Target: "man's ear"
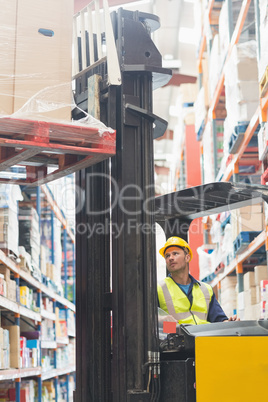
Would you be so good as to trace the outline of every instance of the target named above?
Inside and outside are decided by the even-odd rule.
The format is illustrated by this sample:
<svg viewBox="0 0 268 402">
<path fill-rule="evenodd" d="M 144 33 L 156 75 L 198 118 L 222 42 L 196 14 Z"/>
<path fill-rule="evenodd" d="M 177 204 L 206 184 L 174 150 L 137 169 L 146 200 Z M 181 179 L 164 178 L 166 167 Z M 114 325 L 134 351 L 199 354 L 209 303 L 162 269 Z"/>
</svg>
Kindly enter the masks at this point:
<svg viewBox="0 0 268 402">
<path fill-rule="evenodd" d="M 191 254 L 186 254 L 185 258 L 187 263 L 189 263 L 191 258 L 190 255 Z"/>
</svg>

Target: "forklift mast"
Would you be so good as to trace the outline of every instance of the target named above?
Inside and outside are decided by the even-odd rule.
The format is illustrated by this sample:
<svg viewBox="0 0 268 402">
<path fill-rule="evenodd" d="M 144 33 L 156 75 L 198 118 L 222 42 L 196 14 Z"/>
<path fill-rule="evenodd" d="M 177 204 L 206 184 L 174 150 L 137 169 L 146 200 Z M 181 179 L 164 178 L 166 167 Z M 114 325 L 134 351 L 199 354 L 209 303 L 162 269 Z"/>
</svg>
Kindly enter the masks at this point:
<svg viewBox="0 0 268 402">
<path fill-rule="evenodd" d="M 191 222 L 196 218 L 268 199 L 268 189 L 261 186 L 251 186 L 235 183 L 214 183 L 180 191 L 155 198 L 154 176 L 153 140 L 163 135 L 167 126 L 166 122 L 153 114 L 152 91 L 168 82 L 171 77 L 171 71 L 163 68 L 160 54 L 151 38 L 151 33 L 160 26 L 158 17 L 151 14 L 127 11 L 121 8 L 110 15 L 121 77 L 116 80 L 109 79 L 111 68 L 108 56 L 92 62 L 75 75 L 75 100 L 78 107 L 73 113 L 73 119 L 81 119 L 81 111 L 93 113 L 90 105 L 93 98 L 98 104 L 96 117 L 106 125 L 116 130 L 116 156 L 76 173 L 77 194 L 76 235 L 76 346 L 76 379 L 75 402 L 108 402 L 171 401 L 190 402 L 195 401 L 195 380 L 194 357 L 192 350 L 188 359 L 160 363 L 157 305 L 156 251 L 155 247 L 156 221 L 160 224 L 167 236 L 178 235 L 186 240 Z M 94 52 L 83 53 L 89 58 L 96 53 L 96 36 L 91 41 L 86 31 L 87 42 L 94 44 Z M 78 37 L 79 62 L 81 66 L 83 40 Z M 104 45 L 108 46 L 107 33 L 101 36 Z M 186 339 L 194 334 L 186 332 Z"/>
<path fill-rule="evenodd" d="M 76 284 L 77 293 L 76 300 L 77 345 L 76 362 L 76 385 L 75 402 L 102 401 L 142 401 L 157 400 L 160 389 L 158 373 L 159 365 L 156 282 L 155 219 L 153 139 L 163 135 L 168 124 L 152 112 L 152 90 L 169 82 L 171 71 L 163 68 L 161 56 L 151 39 L 151 33 L 160 26 L 158 17 L 144 13 L 127 11 L 121 8 L 111 16 L 121 75 L 121 85 L 109 85 L 107 59 L 101 60 L 77 74 L 75 100 L 80 109 L 87 111 L 90 90 L 89 83 L 96 76 L 100 77 L 99 84 L 100 120 L 116 130 L 116 156 L 77 173 L 76 183 L 81 192 L 77 204 L 82 205 L 76 216 L 77 228 L 84 229 L 77 231 L 76 244 L 77 265 Z M 73 118 L 80 118 L 79 112 L 75 111 Z"/>
</svg>

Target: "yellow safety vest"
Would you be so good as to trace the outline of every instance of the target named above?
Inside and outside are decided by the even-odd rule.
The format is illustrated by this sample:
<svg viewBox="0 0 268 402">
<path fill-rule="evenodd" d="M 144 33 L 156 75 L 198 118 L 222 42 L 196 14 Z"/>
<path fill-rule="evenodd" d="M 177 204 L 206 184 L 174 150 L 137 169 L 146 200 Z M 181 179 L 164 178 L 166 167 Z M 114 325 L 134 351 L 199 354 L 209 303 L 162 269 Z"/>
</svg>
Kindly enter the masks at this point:
<svg viewBox="0 0 268 402">
<path fill-rule="evenodd" d="M 171 277 L 166 277 L 163 281 L 159 283 L 157 289 L 160 308 L 177 319 L 179 324 L 192 324 L 196 325 L 208 323 L 207 318 L 210 303 L 213 293 L 211 286 L 203 282 L 196 282 L 193 284 L 192 295 L 192 306 L 186 295 L 174 281 Z"/>
</svg>

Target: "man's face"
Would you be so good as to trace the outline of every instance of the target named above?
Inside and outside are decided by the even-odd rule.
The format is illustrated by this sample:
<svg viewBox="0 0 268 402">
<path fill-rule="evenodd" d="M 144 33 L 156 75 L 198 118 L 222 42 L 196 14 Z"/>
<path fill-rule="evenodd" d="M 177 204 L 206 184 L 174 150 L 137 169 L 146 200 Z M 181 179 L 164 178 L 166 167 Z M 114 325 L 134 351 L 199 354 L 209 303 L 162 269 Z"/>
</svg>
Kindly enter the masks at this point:
<svg viewBox="0 0 268 402">
<path fill-rule="evenodd" d="M 184 250 L 178 247 L 172 246 L 167 249 L 165 253 L 165 258 L 168 271 L 172 274 L 173 273 L 183 271 L 187 268 L 187 265 L 190 259 L 190 255 L 189 254 L 185 254 Z"/>
</svg>

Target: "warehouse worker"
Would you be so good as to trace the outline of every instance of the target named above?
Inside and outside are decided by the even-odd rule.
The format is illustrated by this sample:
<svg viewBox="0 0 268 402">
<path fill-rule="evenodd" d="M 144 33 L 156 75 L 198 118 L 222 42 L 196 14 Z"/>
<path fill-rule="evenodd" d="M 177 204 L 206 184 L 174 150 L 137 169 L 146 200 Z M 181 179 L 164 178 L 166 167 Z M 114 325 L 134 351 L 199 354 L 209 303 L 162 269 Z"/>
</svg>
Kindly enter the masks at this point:
<svg viewBox="0 0 268 402">
<path fill-rule="evenodd" d="M 237 320 L 236 314 L 228 319 L 217 300 L 211 286 L 203 282 L 197 281 L 194 277 L 189 274 L 189 263 L 193 256 L 191 248 L 186 241 L 179 237 L 170 237 L 159 251 L 161 255 L 165 258 L 169 276 L 159 283 L 157 289 L 158 293 L 159 307 L 169 315 L 167 320 L 171 320 L 175 318 L 179 324 L 191 324 L 196 325 L 216 322 L 231 321 Z"/>
</svg>

